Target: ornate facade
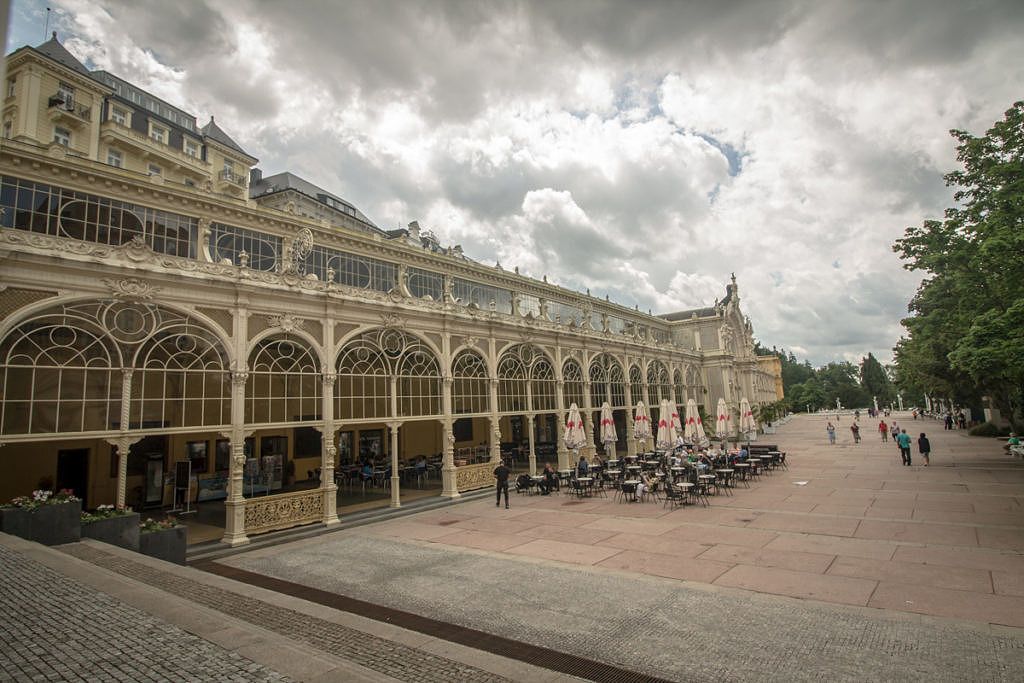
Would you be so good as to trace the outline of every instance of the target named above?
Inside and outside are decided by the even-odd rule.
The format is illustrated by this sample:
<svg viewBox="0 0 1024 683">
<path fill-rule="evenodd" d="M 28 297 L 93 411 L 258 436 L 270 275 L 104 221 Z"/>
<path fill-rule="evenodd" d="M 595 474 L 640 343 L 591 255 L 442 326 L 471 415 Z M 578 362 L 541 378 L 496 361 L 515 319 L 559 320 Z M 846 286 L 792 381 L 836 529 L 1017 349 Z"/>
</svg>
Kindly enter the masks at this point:
<svg viewBox="0 0 1024 683">
<path fill-rule="evenodd" d="M 444 497 L 491 483 L 490 471 L 505 445 L 522 443 L 532 470 L 542 446 L 552 447 L 562 468 L 569 464 L 562 434 L 569 404 L 579 404 L 588 428 L 587 454 L 596 451 L 596 411 L 607 401 L 614 411 L 622 449 L 635 453 L 631 408 L 642 399 L 655 413 L 662 398 L 713 406 L 723 397 L 735 411 L 743 396 L 755 404 L 776 401 L 776 380 L 754 356 L 751 325 L 741 312 L 735 279 L 714 307 L 657 317 L 477 262 L 414 239 L 418 226 L 398 236 L 263 205 L 236 191 L 238 176 L 256 162 L 218 129 L 194 139 L 200 161 L 174 175 L 143 172 L 130 163 L 109 164 L 103 133 L 119 100 L 108 80 L 68 63 L 49 43 L 9 55 L 5 134 L 0 153 L 0 396 L 0 499 L 26 493 L 47 478 L 77 482 L 90 505 L 167 502 L 155 478 L 188 461 L 202 500 L 211 480 L 222 478 L 227 512 L 224 543 L 243 544 L 251 534 L 301 523 L 337 524 L 335 466 L 352 460 L 361 448 L 391 457 L 391 504 L 401 505 L 398 459 L 441 452 Z M 279 456 L 298 471 L 321 469 L 320 488 L 252 498 L 247 467 L 264 456 Z M 55 133 L 72 114 L 64 97 L 53 114 L 47 84 L 67 80 L 88 91 L 74 143 Z M 142 159 L 178 157 L 165 142 L 149 138 L 133 147 Z M 489 462 L 463 464 L 461 454 L 484 451 Z M 232 156 L 230 176 L 223 176 L 224 157 Z M 148 125 L 173 124 L 154 115 Z"/>
</svg>

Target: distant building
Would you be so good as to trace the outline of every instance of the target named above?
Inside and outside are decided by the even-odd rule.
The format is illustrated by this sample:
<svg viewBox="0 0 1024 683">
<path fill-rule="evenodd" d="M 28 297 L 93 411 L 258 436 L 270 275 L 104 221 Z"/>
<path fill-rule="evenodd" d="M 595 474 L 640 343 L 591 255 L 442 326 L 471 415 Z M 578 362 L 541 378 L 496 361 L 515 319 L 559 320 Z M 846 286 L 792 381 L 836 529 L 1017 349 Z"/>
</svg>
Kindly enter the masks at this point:
<svg viewBox="0 0 1024 683">
<path fill-rule="evenodd" d="M 423 455 L 440 471 L 443 497 L 491 484 L 494 460 L 521 454 L 520 465 L 535 470 L 539 458 L 567 467 L 571 456 L 563 440 L 567 409 L 574 402 L 582 411 L 589 435 L 581 453 L 634 453 L 655 444 L 635 439 L 633 409 L 642 400 L 656 418 L 663 400 L 694 401 L 712 410 L 720 397 L 736 409 L 742 397 L 755 404 L 776 400 L 773 374 L 754 356 L 751 325 L 741 312 L 735 280 L 715 306 L 659 317 L 466 258 L 412 221 L 407 228 L 383 231 L 351 203 L 288 172 L 261 177 L 251 156 L 212 120 L 200 127 L 193 116 L 110 73 L 88 70 L 54 39 L 7 55 L 0 163 L 0 501 L 46 485 L 74 488 L 91 508 L 103 503 L 161 508 L 186 495 L 192 503 L 225 499 L 224 543 L 243 544 L 250 535 L 304 523 L 337 524 L 337 482 L 347 483 L 359 459 L 370 459 L 386 473 L 392 505 L 401 505 L 402 472 Z M 597 439 L 600 405 L 609 403 L 620 440 L 610 447 Z M 291 478 L 320 483 L 291 489 Z"/>
</svg>

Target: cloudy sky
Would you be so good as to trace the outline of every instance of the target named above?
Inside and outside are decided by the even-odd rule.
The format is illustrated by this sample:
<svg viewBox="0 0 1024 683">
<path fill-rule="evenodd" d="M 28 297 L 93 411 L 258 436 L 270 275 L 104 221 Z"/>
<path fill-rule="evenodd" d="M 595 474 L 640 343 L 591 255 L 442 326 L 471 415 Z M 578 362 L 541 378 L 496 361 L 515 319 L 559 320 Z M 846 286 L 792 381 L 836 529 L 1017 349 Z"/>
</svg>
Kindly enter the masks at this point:
<svg viewBox="0 0 1024 683">
<path fill-rule="evenodd" d="M 538 2 L 460 2 L 213 0 L 13 0 L 7 50 L 44 40 L 45 7 L 65 46 L 90 66 L 108 70 L 195 114 L 203 124 L 210 115 L 271 173 L 289 170 L 350 200 L 381 227 L 394 228 L 416 219 L 447 244 L 462 244 L 468 256 L 601 296 L 661 313 L 713 303 L 735 271 L 744 307 L 762 344 L 787 347 L 816 364 L 873 354 L 888 361 L 918 277 L 904 271 L 890 247 L 906 227 L 939 216 L 952 199 L 941 177 L 956 165 L 950 127 L 982 133 L 1024 92 L 1024 2 L 776 0 L 699 2 L 582 1 Z"/>
</svg>

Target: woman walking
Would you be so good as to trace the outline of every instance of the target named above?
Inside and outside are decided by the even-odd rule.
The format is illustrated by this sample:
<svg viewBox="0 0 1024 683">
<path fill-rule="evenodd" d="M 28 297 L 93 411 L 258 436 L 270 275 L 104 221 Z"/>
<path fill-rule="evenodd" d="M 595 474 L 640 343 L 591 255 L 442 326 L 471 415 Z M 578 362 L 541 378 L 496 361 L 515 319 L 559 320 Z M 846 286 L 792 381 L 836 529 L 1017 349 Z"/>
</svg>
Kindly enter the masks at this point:
<svg viewBox="0 0 1024 683">
<path fill-rule="evenodd" d="M 830 445 L 835 445 L 836 439 L 836 429 L 832 422 L 828 422 L 826 428 Z"/>
</svg>

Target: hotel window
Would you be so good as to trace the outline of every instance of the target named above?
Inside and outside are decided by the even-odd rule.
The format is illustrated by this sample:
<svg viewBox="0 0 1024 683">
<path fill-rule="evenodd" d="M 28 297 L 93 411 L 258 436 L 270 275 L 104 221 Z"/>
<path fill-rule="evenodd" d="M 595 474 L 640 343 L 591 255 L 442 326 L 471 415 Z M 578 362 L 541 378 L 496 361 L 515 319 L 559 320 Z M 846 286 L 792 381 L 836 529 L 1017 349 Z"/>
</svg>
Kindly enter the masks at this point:
<svg viewBox="0 0 1024 683">
<path fill-rule="evenodd" d="M 107 162 L 108 165 L 119 168 L 123 167 L 123 154 L 118 150 L 112 149 L 108 149 Z"/>
<path fill-rule="evenodd" d="M 153 164 L 148 164 L 148 173 L 151 175 L 162 175 L 162 171 L 161 167 Z"/>
<path fill-rule="evenodd" d="M 184 146 L 184 150 L 185 154 L 191 157 L 198 157 L 198 147 L 197 143 L 189 139 L 185 139 Z"/>
<path fill-rule="evenodd" d="M 154 124 L 151 124 L 150 137 L 155 141 L 162 144 L 166 144 L 167 138 L 167 130 L 164 128 Z"/>
<path fill-rule="evenodd" d="M 127 113 L 122 109 L 113 106 L 110 111 L 110 119 L 119 125 L 127 126 Z"/>
<path fill-rule="evenodd" d="M 7 97 L 12 97 L 15 95 L 16 85 L 16 78 L 12 78 L 8 79 L 7 84 Z"/>
<path fill-rule="evenodd" d="M 75 90 L 74 87 L 63 82 L 60 82 L 58 88 L 58 95 L 65 105 L 65 106 L 70 107 L 74 105 L 74 94 Z"/>
<path fill-rule="evenodd" d="M 54 131 L 53 141 L 64 146 L 69 146 L 71 139 L 71 133 L 66 129 L 55 126 Z"/>
</svg>

